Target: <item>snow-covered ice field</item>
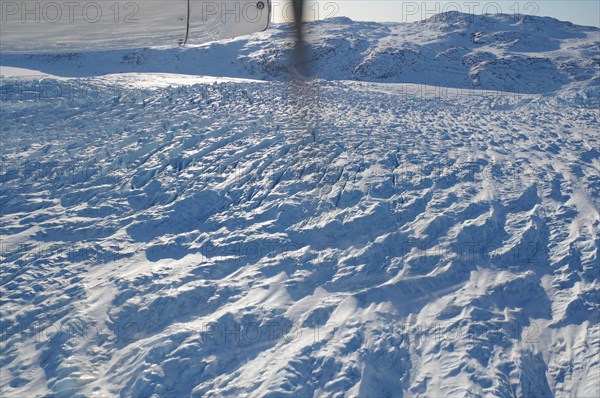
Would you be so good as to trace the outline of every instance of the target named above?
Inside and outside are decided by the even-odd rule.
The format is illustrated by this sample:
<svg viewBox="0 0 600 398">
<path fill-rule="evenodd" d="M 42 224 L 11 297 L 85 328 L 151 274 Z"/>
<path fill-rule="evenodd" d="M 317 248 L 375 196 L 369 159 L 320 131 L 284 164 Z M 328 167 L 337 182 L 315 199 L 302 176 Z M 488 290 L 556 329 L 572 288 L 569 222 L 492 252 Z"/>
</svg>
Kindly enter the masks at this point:
<svg viewBox="0 0 600 398">
<path fill-rule="evenodd" d="M 3 55 L 0 196 L 2 230 L 0 392 L 1 397 L 400 397 L 405 396 L 600 397 L 600 272 L 598 256 L 600 220 L 599 31 L 544 18 L 478 17 L 474 21 L 453 13 L 424 22 L 400 25 L 360 23 L 339 19 L 312 24 L 316 80 L 298 87 L 283 80 L 286 28 L 278 25 L 259 35 L 186 49 L 125 51 L 46 56 Z"/>
</svg>

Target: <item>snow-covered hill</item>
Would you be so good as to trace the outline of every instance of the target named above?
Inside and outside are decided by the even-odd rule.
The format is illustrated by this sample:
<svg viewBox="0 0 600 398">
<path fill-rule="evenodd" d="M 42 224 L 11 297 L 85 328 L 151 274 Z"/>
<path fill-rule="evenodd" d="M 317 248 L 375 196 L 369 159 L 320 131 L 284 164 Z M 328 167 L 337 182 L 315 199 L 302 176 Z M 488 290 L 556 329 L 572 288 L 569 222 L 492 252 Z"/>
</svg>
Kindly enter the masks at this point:
<svg viewBox="0 0 600 398">
<path fill-rule="evenodd" d="M 553 92 L 571 83 L 583 82 L 597 87 L 600 82 L 600 29 L 579 26 L 549 18 L 506 15 L 477 16 L 451 12 L 435 16 L 423 22 L 407 23 L 378 23 L 354 22 L 347 18 L 334 18 L 309 24 L 307 33 L 310 41 L 309 53 L 314 76 L 322 79 L 416 83 L 468 89 L 481 89 L 528 93 Z M 2 65 L 33 67 L 58 76 L 82 76 L 126 72 L 158 72 L 260 79 L 265 80 L 285 80 L 289 76 L 287 69 L 292 55 L 288 25 L 280 24 L 263 33 L 232 40 L 174 50 L 154 49 L 33 56 L 3 54 Z"/>
<path fill-rule="evenodd" d="M 46 56 L 2 56 L 1 64 L 79 79 L 3 78 L 0 89 L 2 160 L 0 200 L 2 226 L 0 397 L 112 397 L 400 397 L 405 396 L 594 397 L 600 395 L 600 320 L 599 261 L 600 149 L 598 97 L 598 30 L 542 18 L 476 17 L 448 13 L 416 24 L 374 24 L 335 19 L 312 25 L 315 74 L 323 78 L 300 87 L 284 82 L 286 28 L 278 26 L 260 35 L 182 50 L 150 50 Z M 543 95 L 520 94 L 515 85 L 538 85 Z M 502 91 L 466 90 L 475 81 L 480 89 L 493 82 Z M 220 77 L 212 79 L 164 73 L 206 74 Z"/>
</svg>

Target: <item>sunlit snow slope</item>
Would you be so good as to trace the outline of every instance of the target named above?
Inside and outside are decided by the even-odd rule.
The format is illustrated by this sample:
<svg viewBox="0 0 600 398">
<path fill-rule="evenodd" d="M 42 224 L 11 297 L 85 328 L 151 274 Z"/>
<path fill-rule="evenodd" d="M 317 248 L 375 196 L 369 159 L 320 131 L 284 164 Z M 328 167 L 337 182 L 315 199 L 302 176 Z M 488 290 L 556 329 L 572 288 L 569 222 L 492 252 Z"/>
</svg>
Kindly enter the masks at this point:
<svg viewBox="0 0 600 398">
<path fill-rule="evenodd" d="M 600 169 L 598 31 L 545 18 L 479 17 L 473 20 L 455 12 L 415 24 L 381 25 L 339 19 L 312 24 L 316 81 L 298 87 L 283 81 L 285 27 L 278 26 L 260 35 L 188 49 L 75 54 L 68 56 L 2 56 L 1 64 L 75 79 L 3 77 L 1 85 L 1 211 L 2 221 L 0 396 L 247 397 L 457 397 L 461 396 L 592 397 L 600 396 L 599 242 Z M 186 73 L 261 80 L 212 79 L 163 73 Z M 398 42 L 410 43 L 409 32 L 417 39 L 410 51 Z M 453 47 L 456 59 L 441 61 Z M 466 58 L 481 60 L 460 67 Z"/>
<path fill-rule="evenodd" d="M 468 89 L 474 88 L 534 94 L 553 92 L 569 84 L 600 85 L 599 66 L 600 29 L 580 26 L 550 18 L 504 15 L 476 16 L 452 12 L 435 16 L 423 22 L 407 23 L 385 23 L 354 22 L 346 18 L 335 18 L 308 25 L 309 56 L 314 77 L 332 80 L 347 80 L 416 83 Z M 289 77 L 288 68 L 293 52 L 290 43 L 290 30 L 287 25 L 275 24 L 271 29 L 259 34 L 193 47 L 172 49 L 143 49 L 34 56 L 3 54 L 1 65 L 29 68 L 60 76 L 83 77 L 100 74 L 130 72 L 159 72 L 274 80 L 285 80 Z"/>
</svg>

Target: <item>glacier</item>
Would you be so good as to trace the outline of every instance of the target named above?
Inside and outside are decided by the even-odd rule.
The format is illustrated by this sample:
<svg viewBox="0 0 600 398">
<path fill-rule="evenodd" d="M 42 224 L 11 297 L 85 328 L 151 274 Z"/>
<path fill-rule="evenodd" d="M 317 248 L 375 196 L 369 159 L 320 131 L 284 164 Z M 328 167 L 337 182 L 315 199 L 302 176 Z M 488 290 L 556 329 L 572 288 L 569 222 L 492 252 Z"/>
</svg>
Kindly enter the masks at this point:
<svg viewBox="0 0 600 398">
<path fill-rule="evenodd" d="M 0 62 L 1 148 L 0 199 L 2 223 L 0 393 L 3 397 L 547 397 L 600 397 L 600 264 L 598 260 L 600 185 L 600 30 L 547 18 L 500 15 L 475 16 L 451 12 L 413 23 L 370 23 L 337 18 L 307 24 L 314 80 L 301 85 L 288 81 L 286 67 L 290 62 L 289 26 L 278 24 L 259 34 L 178 49 L 143 49 L 39 55 L 3 54 Z"/>
</svg>

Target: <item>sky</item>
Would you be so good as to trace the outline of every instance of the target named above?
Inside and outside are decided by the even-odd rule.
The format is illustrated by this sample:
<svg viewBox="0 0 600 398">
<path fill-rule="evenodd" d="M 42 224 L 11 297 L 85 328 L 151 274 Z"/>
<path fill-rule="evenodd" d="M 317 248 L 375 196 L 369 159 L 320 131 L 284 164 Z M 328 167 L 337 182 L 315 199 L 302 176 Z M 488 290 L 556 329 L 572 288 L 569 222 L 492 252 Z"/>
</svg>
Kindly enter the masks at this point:
<svg viewBox="0 0 600 398">
<path fill-rule="evenodd" d="M 455 1 L 439 1 L 367 0 L 323 0 L 317 1 L 308 0 L 307 20 L 323 19 L 332 16 L 347 16 L 354 20 L 393 22 L 410 22 L 425 19 L 439 12 L 457 10 L 462 12 L 479 14 L 500 12 L 510 14 L 518 13 L 527 15 L 548 16 L 582 25 L 600 27 L 600 0 L 580 0 L 576 1 L 558 0 L 518 1 L 514 0 L 488 1 L 461 0 Z M 274 16 L 275 22 L 282 22 L 289 11 L 285 5 L 287 0 L 272 0 L 274 7 Z"/>
</svg>

